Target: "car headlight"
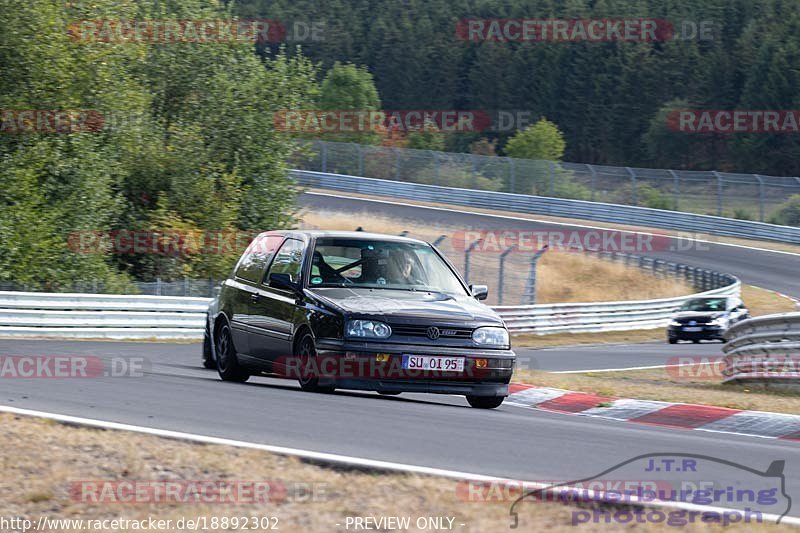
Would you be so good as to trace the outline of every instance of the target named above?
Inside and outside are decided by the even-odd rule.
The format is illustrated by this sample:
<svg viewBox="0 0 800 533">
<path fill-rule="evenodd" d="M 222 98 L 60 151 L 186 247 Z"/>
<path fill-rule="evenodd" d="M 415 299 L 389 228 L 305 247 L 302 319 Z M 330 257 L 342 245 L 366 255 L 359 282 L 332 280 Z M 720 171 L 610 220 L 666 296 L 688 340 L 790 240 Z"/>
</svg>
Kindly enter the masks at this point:
<svg viewBox="0 0 800 533">
<path fill-rule="evenodd" d="M 346 336 L 350 337 L 373 338 L 384 339 L 390 337 L 392 332 L 390 326 L 382 322 L 369 320 L 350 320 L 346 322 L 345 332 Z"/>
<path fill-rule="evenodd" d="M 476 345 L 504 347 L 509 345 L 509 335 L 507 329 L 500 327 L 481 327 L 474 330 L 472 334 L 472 338 Z"/>
<path fill-rule="evenodd" d="M 713 319 L 710 323 L 710 325 L 720 327 L 725 327 L 726 325 L 726 320 L 723 316 L 719 318 Z"/>
<path fill-rule="evenodd" d="M 669 326 L 674 327 L 680 327 L 681 325 L 680 323 L 675 320 L 671 320 L 669 323 Z"/>
</svg>

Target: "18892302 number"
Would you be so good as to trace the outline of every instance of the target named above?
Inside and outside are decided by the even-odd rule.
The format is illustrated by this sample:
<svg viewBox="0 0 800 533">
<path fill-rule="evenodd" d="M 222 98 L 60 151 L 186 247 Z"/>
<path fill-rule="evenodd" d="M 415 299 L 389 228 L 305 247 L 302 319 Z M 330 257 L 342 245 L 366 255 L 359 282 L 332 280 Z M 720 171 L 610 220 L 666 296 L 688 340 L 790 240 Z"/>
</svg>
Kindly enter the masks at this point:
<svg viewBox="0 0 800 533">
<path fill-rule="evenodd" d="M 208 517 L 198 517 L 198 530 L 226 530 L 230 529 L 237 530 L 279 530 L 279 521 L 278 517 L 271 517 L 265 516 L 261 517 L 239 516 L 227 517 L 229 516 L 214 516 Z"/>
</svg>

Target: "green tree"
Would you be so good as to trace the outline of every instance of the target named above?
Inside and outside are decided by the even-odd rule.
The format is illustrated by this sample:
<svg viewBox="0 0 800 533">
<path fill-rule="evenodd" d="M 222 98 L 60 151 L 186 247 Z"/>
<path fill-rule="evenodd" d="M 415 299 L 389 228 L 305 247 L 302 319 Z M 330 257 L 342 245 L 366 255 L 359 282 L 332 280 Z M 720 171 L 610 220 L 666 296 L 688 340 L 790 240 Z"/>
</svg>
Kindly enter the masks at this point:
<svg viewBox="0 0 800 533">
<path fill-rule="evenodd" d="M 559 161 L 563 155 L 566 145 L 563 135 L 556 124 L 542 118 L 534 124 L 514 135 L 505 146 L 505 151 L 508 156 L 523 159 L 534 159 L 554 161 Z"/>
<path fill-rule="evenodd" d="M 354 110 L 359 112 L 378 111 L 381 106 L 381 101 L 371 73 L 366 69 L 349 63 L 345 64 L 337 62 L 327 72 L 321 84 L 317 101 L 317 108 L 322 111 L 338 112 L 344 110 Z M 364 144 L 377 144 L 380 140 L 379 132 L 367 131 L 354 131 L 323 135 L 324 139 L 342 142 L 354 142 Z"/>
</svg>

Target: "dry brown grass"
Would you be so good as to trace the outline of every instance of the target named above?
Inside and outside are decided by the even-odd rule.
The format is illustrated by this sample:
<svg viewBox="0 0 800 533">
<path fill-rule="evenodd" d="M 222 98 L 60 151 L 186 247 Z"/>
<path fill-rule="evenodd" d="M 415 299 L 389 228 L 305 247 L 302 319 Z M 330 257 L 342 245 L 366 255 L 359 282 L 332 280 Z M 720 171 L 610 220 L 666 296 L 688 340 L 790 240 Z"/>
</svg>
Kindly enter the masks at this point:
<svg viewBox="0 0 800 533">
<path fill-rule="evenodd" d="M 578 302 L 663 298 L 694 293 L 689 285 L 675 280 L 656 278 L 633 267 L 628 267 L 582 254 L 553 251 L 544 254 L 539 262 L 537 270 L 537 303 Z M 389 234 L 397 234 L 407 229 L 409 236 L 431 242 L 443 234 L 450 237 L 457 232 L 466 229 L 447 226 L 432 227 L 420 225 L 418 221 L 378 217 L 365 213 L 350 213 L 316 211 L 302 213 L 301 227 L 311 229 L 354 230 L 360 222 L 365 231 Z M 522 300 L 529 269 L 529 254 L 513 253 L 507 257 L 503 305 L 519 305 Z M 498 253 L 473 253 L 471 257 L 470 279 L 478 283 L 486 283 L 490 286 L 489 304 L 494 305 L 498 304 Z M 457 268 L 463 270 L 464 262 L 463 250 L 454 249 L 452 238 L 447 238 L 440 247 Z"/>
<path fill-rule="evenodd" d="M 573 374 L 556 374 L 531 370 L 517 370 L 514 375 L 514 381 L 537 385 L 598 394 L 605 396 L 718 406 L 736 409 L 765 411 L 792 414 L 800 414 L 800 395 L 778 391 L 766 391 L 743 385 L 724 385 L 715 365 L 699 364 L 690 367 Z"/>
<path fill-rule="evenodd" d="M 38 517 L 86 519 L 171 519 L 204 517 L 279 517 L 279 531 L 345 531 L 346 516 L 368 516 L 455 517 L 454 530 L 469 532 L 498 531 L 508 529 L 510 501 L 491 503 L 465 502 L 456 495 L 456 480 L 412 475 L 366 473 L 320 467 L 295 459 L 255 450 L 213 445 L 200 445 L 133 433 L 98 430 L 66 426 L 46 420 L 0 415 L 0 448 L 9 451 L 0 457 L 3 474 L 0 478 L 0 516 L 20 516 L 37 521 Z M 75 481 L 160 481 L 164 480 L 278 482 L 291 486 L 307 484 L 303 495 L 280 502 L 205 504 L 181 503 L 87 503 L 74 499 L 69 491 Z M 521 530 L 576 531 L 569 521 L 576 507 L 551 503 L 529 503 L 520 509 Z M 734 531 L 777 530 L 786 528 L 770 525 L 739 527 L 731 527 Z M 631 525 L 603 525 L 602 531 L 628 531 Z M 662 531 L 672 530 L 667 526 L 640 525 L 639 529 Z M 693 531 L 722 528 L 714 526 L 694 524 L 686 528 Z M 577 531 L 600 531 L 597 526 L 577 526 Z"/>
</svg>

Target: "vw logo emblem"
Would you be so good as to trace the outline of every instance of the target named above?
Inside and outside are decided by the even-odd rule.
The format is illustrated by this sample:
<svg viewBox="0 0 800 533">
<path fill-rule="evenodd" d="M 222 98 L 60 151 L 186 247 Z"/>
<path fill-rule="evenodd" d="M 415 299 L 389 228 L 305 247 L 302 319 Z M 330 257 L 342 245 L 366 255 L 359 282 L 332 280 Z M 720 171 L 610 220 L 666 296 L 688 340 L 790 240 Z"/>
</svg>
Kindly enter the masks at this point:
<svg viewBox="0 0 800 533">
<path fill-rule="evenodd" d="M 690 322 L 689 320 L 689 325 L 696 325 L 696 321 L 692 320 Z"/>
<path fill-rule="evenodd" d="M 432 340 L 437 340 L 440 336 L 440 331 L 438 327 L 434 326 L 431 326 L 427 328 L 427 337 Z"/>
</svg>

